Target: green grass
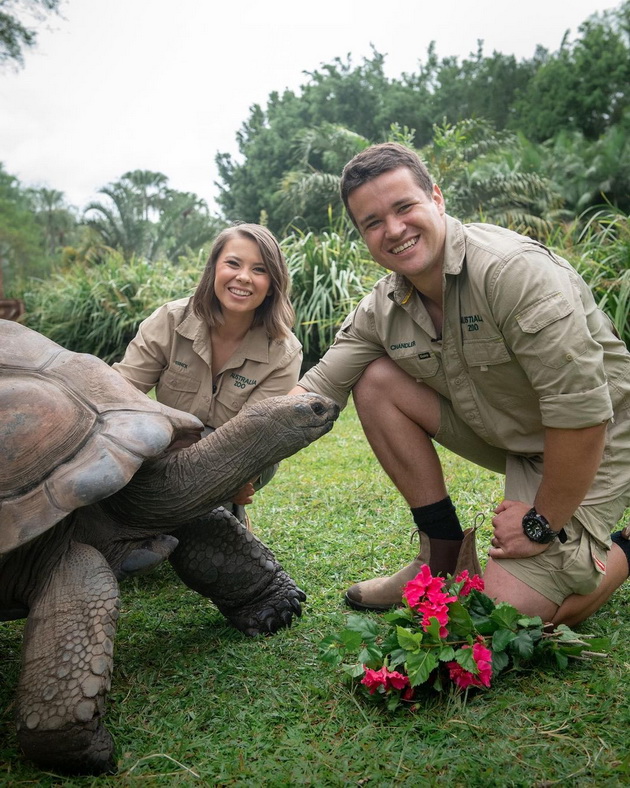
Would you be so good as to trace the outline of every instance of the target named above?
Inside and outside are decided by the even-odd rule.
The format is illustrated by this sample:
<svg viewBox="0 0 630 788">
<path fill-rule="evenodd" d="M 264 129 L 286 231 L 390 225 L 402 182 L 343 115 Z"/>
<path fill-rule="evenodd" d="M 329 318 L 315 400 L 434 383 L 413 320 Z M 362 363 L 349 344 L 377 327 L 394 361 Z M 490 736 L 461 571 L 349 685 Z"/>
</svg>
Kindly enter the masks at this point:
<svg viewBox="0 0 630 788">
<path fill-rule="evenodd" d="M 604 661 L 572 664 L 565 672 L 537 666 L 502 676 L 490 691 L 469 697 L 466 703 L 433 697 L 415 714 L 403 709 L 391 714 L 357 696 L 341 677 L 316 657 L 321 638 L 341 629 L 346 611 L 340 600 L 346 587 L 353 581 L 397 569 L 415 555 L 417 542 L 410 544 L 411 522 L 407 509 L 379 468 L 361 432 L 353 408 L 346 409 L 332 433 L 283 464 L 273 482 L 258 494 L 250 510 L 254 528 L 309 595 L 301 621 L 272 638 L 249 639 L 230 628 L 212 605 L 181 585 L 168 566 L 122 586 L 122 610 L 116 644 L 114 678 L 106 722 L 116 741 L 119 774 L 113 777 L 66 779 L 43 773 L 20 759 L 12 719 L 23 622 L 0 625 L 0 785 L 31 786 L 378 786 L 613 786 L 630 784 L 629 730 L 630 650 L 628 642 L 630 584 L 619 590 L 609 604 L 580 628 L 613 638 L 609 657 Z M 487 513 L 478 546 L 483 556 L 491 534 L 489 511 L 501 497 L 501 479 L 443 452 L 450 492 L 466 525 L 481 511 Z"/>
</svg>

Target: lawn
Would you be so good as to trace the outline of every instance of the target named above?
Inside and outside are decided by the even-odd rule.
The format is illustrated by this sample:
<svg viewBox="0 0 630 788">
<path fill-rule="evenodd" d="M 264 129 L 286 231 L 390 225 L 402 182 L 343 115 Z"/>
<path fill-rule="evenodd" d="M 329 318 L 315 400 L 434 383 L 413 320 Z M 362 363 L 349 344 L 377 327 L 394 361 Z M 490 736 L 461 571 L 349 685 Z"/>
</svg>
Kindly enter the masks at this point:
<svg viewBox="0 0 630 788">
<path fill-rule="evenodd" d="M 114 678 L 105 721 L 116 742 L 119 774 L 110 777 L 66 779 L 37 770 L 19 757 L 13 725 L 13 703 L 18 674 L 23 621 L 0 624 L 0 785 L 21 786 L 296 786 L 473 786 L 630 785 L 629 731 L 630 649 L 628 645 L 630 583 L 578 631 L 611 637 L 608 659 L 595 662 L 574 662 L 564 671 L 540 665 L 502 675 L 490 690 L 461 699 L 429 698 L 415 713 L 403 708 L 391 713 L 362 699 L 334 669 L 318 660 L 318 642 L 344 627 L 343 590 L 354 581 L 397 569 L 415 555 L 409 511 L 375 462 L 351 406 L 344 411 L 333 432 L 283 464 L 273 482 L 257 495 L 250 511 L 254 528 L 309 596 L 300 622 L 271 638 L 249 639 L 229 627 L 211 603 L 181 585 L 168 565 L 122 586 L 122 609 L 116 643 Z M 502 479 L 443 452 L 449 490 L 465 527 L 479 511 L 486 514 L 478 545 L 482 557 L 491 537 L 490 510 L 501 499 Z"/>
</svg>

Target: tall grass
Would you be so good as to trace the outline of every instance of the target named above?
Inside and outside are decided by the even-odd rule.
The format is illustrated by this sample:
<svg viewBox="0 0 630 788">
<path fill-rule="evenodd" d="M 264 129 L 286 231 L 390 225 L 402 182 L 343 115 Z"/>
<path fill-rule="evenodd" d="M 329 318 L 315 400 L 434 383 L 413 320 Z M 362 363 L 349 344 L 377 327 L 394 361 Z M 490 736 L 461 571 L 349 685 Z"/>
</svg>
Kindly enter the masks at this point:
<svg viewBox="0 0 630 788">
<path fill-rule="evenodd" d="M 374 459 L 350 404 L 331 433 L 282 464 L 273 482 L 257 494 L 250 510 L 254 529 L 308 594 L 303 617 L 293 627 L 270 638 L 249 639 L 229 627 L 213 605 L 182 585 L 168 566 L 121 585 L 122 607 L 115 649 L 115 666 L 106 722 L 115 739 L 119 775 L 99 778 L 65 778 L 43 773 L 19 757 L 12 720 L 23 622 L 0 624 L 0 785 L 81 788 L 180 786 L 241 786 L 250 788 L 318 786 L 501 788 L 508 786 L 618 786 L 630 784 L 628 734 L 630 582 L 621 588 L 604 608 L 581 627 L 581 631 L 610 636 L 613 644 L 607 661 L 572 662 L 566 670 L 537 666 L 503 675 L 490 690 L 458 701 L 429 696 L 414 712 L 402 708 L 391 714 L 363 700 L 336 672 L 317 658 L 320 639 L 341 629 L 347 612 L 341 597 L 351 582 L 396 570 L 416 554 L 417 544 L 410 544 L 411 515 Z M 490 512 L 502 496 L 502 478 L 440 450 L 450 493 L 466 526 L 479 511 L 487 514 L 478 543 L 482 563 L 491 537 Z"/>
<path fill-rule="evenodd" d="M 574 266 L 589 285 L 599 306 L 611 319 L 619 335 L 630 348 L 630 217 L 615 208 L 608 207 L 592 213 L 585 223 L 582 229 L 569 228 L 568 232 L 554 238 L 554 243 Z"/>
<path fill-rule="evenodd" d="M 384 273 L 383 269 L 373 262 L 363 242 L 355 237 L 353 233 L 340 227 L 318 234 L 296 231 L 281 243 L 287 260 L 292 282 L 292 300 L 296 313 L 295 333 L 303 344 L 305 359 L 315 361 L 322 355 L 332 342 L 343 320 Z"/>
<path fill-rule="evenodd" d="M 178 267 L 168 262 L 151 262 L 137 258 L 126 261 L 119 252 L 109 251 L 98 265 L 87 265 L 79 261 L 45 281 L 34 281 L 24 295 L 27 313 L 26 324 L 67 348 L 74 351 L 91 353 L 108 362 L 120 360 L 129 341 L 133 338 L 140 322 L 162 303 L 192 294 L 200 275 L 203 263 L 190 261 Z"/>
</svg>

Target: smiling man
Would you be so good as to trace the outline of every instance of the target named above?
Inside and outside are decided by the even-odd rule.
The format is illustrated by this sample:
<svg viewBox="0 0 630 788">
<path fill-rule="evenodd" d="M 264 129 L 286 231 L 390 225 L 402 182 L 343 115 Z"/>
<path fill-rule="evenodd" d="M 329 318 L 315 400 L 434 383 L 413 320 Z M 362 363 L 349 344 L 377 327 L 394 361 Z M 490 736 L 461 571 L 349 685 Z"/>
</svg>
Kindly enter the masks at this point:
<svg viewBox="0 0 630 788">
<path fill-rule="evenodd" d="M 401 588 L 427 562 L 434 573 L 453 573 L 465 568 L 479 572 L 473 529 L 463 530 L 448 493 L 434 441 L 475 463 L 505 475 L 505 498 L 494 510 L 494 534 L 484 575 L 487 594 L 554 623 L 576 624 L 601 606 L 629 574 L 629 543 L 624 530 L 609 536 L 630 504 L 630 355 L 606 316 L 597 308 L 587 285 L 567 262 L 535 240 L 489 224 L 463 224 L 446 214 L 444 198 L 416 153 L 399 144 L 386 143 L 368 148 L 345 165 L 341 181 L 341 198 L 375 261 L 390 271 L 344 322 L 332 347 L 293 391 L 314 391 L 330 396 L 343 407 L 351 390 L 366 435 L 379 461 L 408 504 L 420 534 L 421 554 L 393 576 L 358 582 L 347 591 L 346 600 L 353 608 L 383 610 L 401 602 Z"/>
</svg>

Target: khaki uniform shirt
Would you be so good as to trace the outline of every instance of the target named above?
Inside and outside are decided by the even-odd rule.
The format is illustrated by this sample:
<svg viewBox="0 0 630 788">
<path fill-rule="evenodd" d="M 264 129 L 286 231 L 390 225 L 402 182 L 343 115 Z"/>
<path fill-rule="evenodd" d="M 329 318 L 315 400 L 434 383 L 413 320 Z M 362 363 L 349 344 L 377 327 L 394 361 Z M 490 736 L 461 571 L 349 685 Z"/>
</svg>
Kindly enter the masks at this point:
<svg viewBox="0 0 630 788">
<path fill-rule="evenodd" d="M 630 408 L 630 354 L 622 341 L 615 336 L 610 319 L 597 307 L 586 283 L 566 261 L 535 241 L 496 226 L 481 224 L 464 225 L 447 215 L 443 284 L 443 335 L 440 339 L 416 289 L 403 277 L 393 273 L 380 280 L 343 324 L 334 343 L 320 362 L 298 382 L 305 389 L 330 396 L 343 407 L 350 391 L 369 362 L 386 354 L 412 377 L 430 386 L 450 402 L 455 413 L 486 443 L 515 454 L 542 454 L 545 427 L 577 429 L 609 421 L 617 408 Z"/>
<path fill-rule="evenodd" d="M 233 418 L 247 402 L 251 403 L 273 396 L 286 394 L 297 383 L 302 359 L 301 345 L 293 334 L 281 340 L 270 340 L 263 326 L 250 330 L 241 344 L 213 381 L 210 333 L 206 325 L 192 312 L 192 298 L 184 298 L 162 305 L 140 325 L 137 335 L 129 345 L 122 360 L 112 366 L 137 388 L 146 393 L 156 385 L 156 399 L 163 404 L 194 414 L 207 426 L 217 428 Z"/>
</svg>

